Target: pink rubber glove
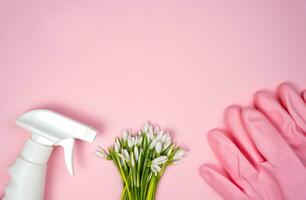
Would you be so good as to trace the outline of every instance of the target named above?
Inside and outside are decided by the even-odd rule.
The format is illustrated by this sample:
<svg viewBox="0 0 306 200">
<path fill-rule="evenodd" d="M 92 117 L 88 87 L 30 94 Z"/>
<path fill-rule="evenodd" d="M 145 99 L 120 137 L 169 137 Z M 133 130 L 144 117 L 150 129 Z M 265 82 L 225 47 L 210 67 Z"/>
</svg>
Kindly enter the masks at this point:
<svg viewBox="0 0 306 200">
<path fill-rule="evenodd" d="M 294 87 L 286 83 L 279 86 L 278 91 L 278 96 L 275 98 L 271 93 L 263 91 L 257 92 L 254 99 L 255 104 L 256 108 L 266 116 L 278 130 L 282 135 L 298 156 L 306 167 L 306 109 L 306 105 L 303 99 L 294 88 Z M 276 99 L 276 98 L 280 98 L 281 104 Z"/>
<path fill-rule="evenodd" d="M 214 167 L 207 165 L 202 166 L 200 172 L 206 182 L 210 185 L 225 199 L 231 199 L 280 200 L 284 199 L 291 200 L 306 200 L 306 170 L 302 161 L 305 161 L 305 128 L 305 103 L 293 88 L 287 84 L 282 84 L 278 91 L 285 109 L 277 102 L 273 96 L 265 92 L 258 92 L 255 96 L 255 104 L 264 114 L 252 108 L 246 108 L 242 109 L 237 106 L 232 106 L 227 109 L 225 113 L 225 118 L 229 131 L 215 129 L 209 133 L 208 138 L 211 146 L 222 165 L 226 173 L 222 172 Z M 235 143 L 229 138 L 232 137 Z M 268 107 L 265 102 L 269 103 Z M 305 91 L 303 95 L 305 99 Z"/>
</svg>

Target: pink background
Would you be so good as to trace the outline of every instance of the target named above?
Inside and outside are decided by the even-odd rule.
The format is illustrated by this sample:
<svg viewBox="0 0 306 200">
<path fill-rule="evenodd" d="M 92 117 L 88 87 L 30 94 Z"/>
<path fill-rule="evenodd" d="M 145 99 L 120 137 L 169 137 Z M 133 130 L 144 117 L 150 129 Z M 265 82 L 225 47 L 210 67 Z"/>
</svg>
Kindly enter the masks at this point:
<svg viewBox="0 0 306 200">
<path fill-rule="evenodd" d="M 124 126 L 139 129 L 145 120 L 149 120 L 173 132 L 178 143 L 190 149 L 189 155 L 182 164 L 169 168 L 160 185 L 158 193 L 158 200 L 181 199 L 203 199 L 216 200 L 220 199 L 198 175 L 198 168 L 202 162 L 216 162 L 208 145 L 205 136 L 208 130 L 216 126 L 222 125 L 222 112 L 227 105 L 234 103 L 249 104 L 253 93 L 257 90 L 263 88 L 273 89 L 281 81 L 289 80 L 301 87 L 306 87 L 306 0 L 231 1 L 227 0 L 215 1 L 206 0 L 192 1 L 108 1 L 96 0 L 82 1 L 0 0 L 0 176 L 0 197 L 8 180 L 7 168 L 15 159 L 29 134 L 14 124 L 15 118 L 25 111 L 35 108 L 46 108 L 53 109 L 97 128 L 100 132 L 94 144 L 77 142 L 75 153 L 75 177 L 69 177 L 64 164 L 62 149 L 56 149 L 50 161 L 46 189 L 46 200 L 79 199 L 119 199 L 121 191 L 120 177 L 112 163 L 99 159 L 92 154 L 97 145 L 108 147 Z"/>
</svg>

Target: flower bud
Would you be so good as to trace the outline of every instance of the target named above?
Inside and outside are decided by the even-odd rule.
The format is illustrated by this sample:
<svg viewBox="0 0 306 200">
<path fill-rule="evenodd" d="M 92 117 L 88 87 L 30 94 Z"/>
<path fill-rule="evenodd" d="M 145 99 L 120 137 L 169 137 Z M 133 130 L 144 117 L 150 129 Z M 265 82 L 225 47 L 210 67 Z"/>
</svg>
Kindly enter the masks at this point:
<svg viewBox="0 0 306 200">
<path fill-rule="evenodd" d="M 176 151 L 174 155 L 173 160 L 181 160 L 184 156 L 185 153 L 183 149 L 180 149 Z"/>
<path fill-rule="evenodd" d="M 160 130 L 161 129 L 157 126 L 155 126 L 153 130 L 153 132 L 157 134 Z"/>
<path fill-rule="evenodd" d="M 127 140 L 128 146 L 130 148 L 132 148 L 134 144 L 134 138 L 131 136 L 129 136 Z"/>
<path fill-rule="evenodd" d="M 171 144 L 171 140 L 166 140 L 163 146 L 163 150 L 166 150 Z"/>
<path fill-rule="evenodd" d="M 155 146 L 155 150 L 158 154 L 159 153 L 162 151 L 162 146 L 161 142 L 157 142 Z"/>
<path fill-rule="evenodd" d="M 165 163 L 166 161 L 167 163 L 168 157 L 166 156 L 160 156 L 156 158 L 152 161 L 153 166 L 154 165 L 160 165 Z"/>
<path fill-rule="evenodd" d="M 163 136 L 163 131 L 162 130 L 158 132 L 156 138 L 156 140 L 161 140 Z"/>
<path fill-rule="evenodd" d="M 143 132 L 147 133 L 149 131 L 149 127 L 150 125 L 148 121 L 146 122 L 145 123 L 143 127 Z"/>
<path fill-rule="evenodd" d="M 137 140 L 137 145 L 141 145 L 143 140 L 143 137 L 139 137 L 138 142 Z"/>
<path fill-rule="evenodd" d="M 139 152 L 137 146 L 134 146 L 134 152 L 135 160 L 138 161 L 139 156 Z"/>
<path fill-rule="evenodd" d="M 116 153 L 119 153 L 120 148 L 116 142 L 114 145 L 114 149 Z"/>
<path fill-rule="evenodd" d="M 155 132 L 153 132 L 153 128 L 151 124 L 149 127 L 148 133 L 149 131 L 150 136 L 151 135 Z"/>
<path fill-rule="evenodd" d="M 150 149 L 156 148 L 155 147 L 155 146 L 157 142 L 156 140 L 153 140 L 150 145 L 149 148 Z"/>
<path fill-rule="evenodd" d="M 129 162 L 130 160 L 130 156 L 127 150 L 125 148 L 124 150 L 123 148 L 122 153 L 126 161 Z"/>
<path fill-rule="evenodd" d="M 161 167 L 157 165 L 151 165 L 151 169 L 153 172 L 155 176 L 161 171 Z"/>
<path fill-rule="evenodd" d="M 122 132 L 122 137 L 124 141 L 126 141 L 128 137 L 128 131 L 125 127 Z"/>
<path fill-rule="evenodd" d="M 106 159 L 108 155 L 106 151 L 101 147 L 98 147 L 97 151 L 95 151 L 95 155 L 96 155 L 101 158 Z"/>
</svg>

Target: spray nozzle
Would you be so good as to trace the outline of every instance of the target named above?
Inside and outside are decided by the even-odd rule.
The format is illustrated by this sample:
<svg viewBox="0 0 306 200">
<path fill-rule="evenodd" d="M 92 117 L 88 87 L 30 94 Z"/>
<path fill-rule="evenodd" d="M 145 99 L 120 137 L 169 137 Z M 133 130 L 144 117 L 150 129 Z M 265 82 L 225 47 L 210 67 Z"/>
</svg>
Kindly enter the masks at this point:
<svg viewBox="0 0 306 200">
<path fill-rule="evenodd" d="M 55 112 L 49 110 L 41 109 L 37 109 L 25 113 L 18 118 L 17 117 L 16 124 L 26 129 L 32 133 L 32 139 L 37 142 L 41 144 L 50 146 L 54 146 L 61 145 L 64 149 L 65 162 L 69 172 L 72 177 L 74 173 L 73 166 L 73 156 L 72 156 L 74 144 L 74 140 L 78 139 L 90 142 L 94 142 L 97 133 L 95 130 L 79 122 L 73 120 Z"/>
</svg>

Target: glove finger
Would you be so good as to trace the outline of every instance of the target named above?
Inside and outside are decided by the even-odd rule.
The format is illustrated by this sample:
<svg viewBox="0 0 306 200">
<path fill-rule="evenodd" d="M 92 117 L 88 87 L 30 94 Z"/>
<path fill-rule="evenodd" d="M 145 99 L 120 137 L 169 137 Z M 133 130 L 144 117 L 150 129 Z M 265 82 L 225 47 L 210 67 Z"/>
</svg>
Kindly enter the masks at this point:
<svg viewBox="0 0 306 200">
<path fill-rule="evenodd" d="M 235 145 L 225 134 L 222 130 L 214 129 L 208 135 L 208 140 L 210 144 L 212 149 L 216 155 L 222 165 L 226 171 L 236 184 L 243 189 L 244 192 L 250 197 L 257 197 L 256 191 L 255 193 L 253 188 L 257 188 L 256 183 L 257 171 L 252 165 L 245 157 Z"/>
<path fill-rule="evenodd" d="M 306 102 L 306 91 L 305 89 L 302 93 L 302 97 L 303 97 L 305 104 Z"/>
<path fill-rule="evenodd" d="M 282 189 L 281 189 L 278 181 L 272 173 L 270 173 L 271 166 L 269 163 L 265 162 L 258 164 L 258 172 L 259 170 L 258 177 L 257 177 L 261 187 L 261 191 L 263 195 L 265 198 L 263 199 L 271 199 L 284 200 L 285 198 Z"/>
<path fill-rule="evenodd" d="M 244 108 L 242 111 L 242 117 L 243 123 L 258 149 L 261 154 L 273 167 L 292 171 L 304 169 L 303 165 L 299 159 L 281 135 L 275 128 L 261 113 L 256 110 L 252 108 Z"/>
<path fill-rule="evenodd" d="M 241 152 L 254 163 L 257 163 L 265 161 L 258 151 L 254 143 L 251 139 L 242 123 L 241 116 L 241 107 L 239 106 L 235 105 L 231 106 L 226 109 L 224 119 L 225 117 L 225 122 L 229 130 Z"/>
<path fill-rule="evenodd" d="M 265 115 L 278 130 L 283 136 L 288 143 L 293 149 L 300 159 L 303 161 L 304 165 L 306 165 L 306 138 L 303 134 L 301 130 L 297 128 L 296 124 L 288 113 L 270 93 L 264 91 L 260 91 L 255 94 L 254 98 L 255 104 L 258 110 Z"/>
<path fill-rule="evenodd" d="M 249 198 L 241 191 L 239 187 L 238 187 L 231 181 L 223 175 L 211 167 L 206 165 L 202 165 L 200 169 L 200 173 L 203 178 L 219 195 L 225 199 L 230 199 L 249 200 Z"/>
<path fill-rule="evenodd" d="M 279 96 L 281 100 L 285 107 L 288 111 L 291 116 L 296 123 L 298 127 L 302 129 L 305 134 L 306 130 L 306 104 L 296 90 L 291 85 L 287 83 L 284 83 L 279 86 L 278 91 Z"/>
</svg>

